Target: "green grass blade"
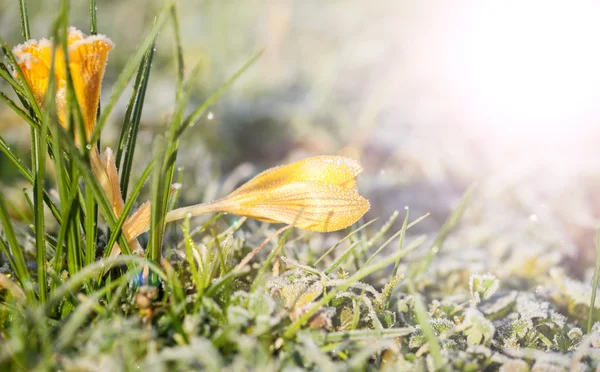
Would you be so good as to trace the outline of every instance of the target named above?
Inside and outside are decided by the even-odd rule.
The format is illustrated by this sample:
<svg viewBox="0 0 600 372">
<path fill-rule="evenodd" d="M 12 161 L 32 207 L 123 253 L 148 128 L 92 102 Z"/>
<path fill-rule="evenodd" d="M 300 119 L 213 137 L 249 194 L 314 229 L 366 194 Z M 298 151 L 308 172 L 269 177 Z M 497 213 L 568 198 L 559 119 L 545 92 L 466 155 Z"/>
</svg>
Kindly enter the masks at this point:
<svg viewBox="0 0 600 372">
<path fill-rule="evenodd" d="M 409 209 L 410 208 L 406 207 L 406 211 L 405 218 L 403 222 L 401 230 L 402 232 L 398 244 L 398 251 L 402 250 L 406 231 L 409 217 Z M 391 275 L 392 280 L 396 277 L 397 271 L 401 260 L 397 260 L 395 264 L 392 273 L 392 277 Z"/>
<path fill-rule="evenodd" d="M 72 221 L 70 217 L 73 206 L 74 201 L 76 197 L 75 193 L 78 191 L 75 189 L 71 189 L 73 195 L 66 194 L 64 197 L 61 197 L 63 204 L 64 219 L 65 223 L 61 224 L 59 230 L 56 244 L 56 248 L 53 265 L 54 267 L 54 272 L 58 273 L 62 272 L 62 259 L 63 247 L 64 243 L 67 239 L 68 232 L 71 227 L 70 225 Z M 52 285 L 52 289 L 55 287 Z"/>
<path fill-rule="evenodd" d="M 333 245 L 316 260 L 312 265 L 316 265 L 320 262 L 336 248 L 342 243 L 368 226 L 373 223 L 377 220 L 377 218 L 372 220 L 371 220 L 364 224 L 359 227 L 358 229 L 354 230 L 348 234 L 343 238 L 337 242 Z"/>
<path fill-rule="evenodd" d="M 399 215 L 399 213 L 396 209 L 393 213 L 388 220 L 372 238 L 368 240 L 365 249 L 368 249 L 385 234 L 389 231 Z"/>
<path fill-rule="evenodd" d="M 177 75 L 176 84 L 176 92 L 182 92 L 184 75 L 185 68 L 184 63 L 183 54 L 183 50 L 181 42 L 181 37 L 179 21 L 176 4 L 175 3 L 171 9 L 171 16 L 173 27 L 173 31 L 175 40 L 176 56 Z"/>
<path fill-rule="evenodd" d="M 36 130 L 40 130 L 39 124 L 32 118 L 22 109 L 17 106 L 16 103 L 9 99 L 4 93 L 0 92 L 0 99 L 20 117 L 24 120 L 30 125 L 32 129 Z"/>
<path fill-rule="evenodd" d="M 40 133 L 34 129 L 31 130 L 33 136 L 32 141 L 32 155 L 34 180 L 33 195 L 35 240 L 36 250 L 36 257 L 38 269 L 38 285 L 39 297 L 41 304 L 45 303 L 47 297 L 46 264 L 46 249 L 45 234 L 44 211 L 44 202 L 43 197 L 44 185 L 46 150 L 45 152 L 46 144 L 44 140 L 48 132 L 48 123 L 50 118 L 47 113 L 43 118 Z"/>
<path fill-rule="evenodd" d="M 385 242 L 373 253 L 365 263 L 367 265 L 392 241 L 397 237 L 400 236 L 400 240 L 403 245 L 403 241 L 406 230 L 418 223 L 428 216 L 430 214 L 425 214 L 417 219 L 411 223 L 407 225 L 403 224 L 403 227 Z M 401 245 L 399 249 L 401 250 Z M 408 216 L 408 211 L 407 214 Z"/>
<path fill-rule="evenodd" d="M 97 9 L 96 0 L 90 0 L 89 3 L 90 23 L 90 34 L 92 35 L 96 35 L 97 33 Z"/>
<path fill-rule="evenodd" d="M 14 91 L 20 98 L 25 96 L 26 92 L 19 82 L 14 78 L 12 74 L 6 66 L 1 60 L 0 63 L 0 77 L 5 81 L 12 87 Z M 4 48 L 1 49 L 4 51 Z"/>
<path fill-rule="evenodd" d="M 96 259 L 96 248 L 97 238 L 96 234 L 98 217 L 98 207 L 91 192 L 85 192 L 85 241 L 85 266 L 90 264 Z M 90 25 L 90 35 L 97 35 L 97 7 L 96 0 L 90 0 L 89 3 Z"/>
<path fill-rule="evenodd" d="M 85 264 L 88 265 L 94 261 L 96 257 L 96 240 L 97 218 L 97 212 L 98 208 L 92 193 L 86 192 L 85 195 L 85 234 L 86 242 L 85 247 L 86 251 L 85 258 Z"/>
<path fill-rule="evenodd" d="M 148 257 L 156 262 L 160 261 L 162 250 L 162 241 L 164 233 L 164 220 L 166 205 L 166 200 L 168 196 L 165 186 L 170 184 L 168 176 L 164 174 L 165 168 L 164 163 L 168 161 L 166 153 L 166 144 L 163 136 L 157 136 L 154 142 L 154 162 L 163 166 L 154 169 L 151 186 L 151 197 L 152 203 L 150 231 L 150 239 L 146 252 Z"/>
<path fill-rule="evenodd" d="M 202 291 L 203 287 L 201 278 L 199 273 L 199 269 L 204 271 L 204 266 L 203 262 L 196 262 L 194 252 L 198 252 L 198 250 L 189 232 L 189 218 L 185 218 L 183 222 L 180 226 L 182 230 L 186 251 L 186 259 L 187 259 L 193 281 L 196 286 L 196 290 L 199 294 Z M 201 259 L 200 254 L 198 253 L 199 258 Z"/>
<path fill-rule="evenodd" d="M 28 182 L 33 185 L 34 181 L 34 177 L 31 172 L 25 164 L 11 151 L 9 146 L 2 136 L 0 136 L 0 150 L 6 157 L 15 167 Z"/>
<path fill-rule="evenodd" d="M 414 300 L 414 308 L 418 322 L 425 337 L 426 338 L 430 353 L 433 359 L 435 370 L 441 370 L 444 364 L 444 360 L 441 352 L 441 348 L 433 329 L 429 321 L 429 316 L 420 294 L 416 293 L 415 292 L 413 284 L 409 281 L 408 285 L 409 293 L 413 294 Z"/>
<path fill-rule="evenodd" d="M 382 244 L 370 257 L 366 260 L 365 265 L 367 265 L 390 243 L 399 236 L 403 234 L 404 229 L 401 229 L 398 231 Z"/>
<path fill-rule="evenodd" d="M 330 342 L 364 341 L 378 340 L 390 338 L 396 338 L 406 336 L 411 334 L 416 330 L 411 327 L 406 327 L 404 328 L 396 328 L 376 330 L 364 329 L 366 330 L 356 330 L 333 332 L 329 332 L 325 334 L 315 335 L 316 340 L 321 339 L 323 343 Z"/>
<path fill-rule="evenodd" d="M 0 236 L 0 252 L 4 254 L 4 255 L 8 261 L 9 266 L 16 272 L 16 264 L 10 252 L 9 248 L 2 238 Z"/>
<path fill-rule="evenodd" d="M 19 0 L 19 8 L 21 27 L 21 33 L 24 41 L 26 41 L 30 39 L 30 33 L 29 20 L 27 6 L 27 1 L 25 0 Z"/>
<path fill-rule="evenodd" d="M 325 271 L 326 274 L 330 274 L 338 268 L 350 255 L 354 252 L 361 242 L 362 241 L 358 240 L 350 245 L 341 255 L 336 258 L 336 259 Z"/>
<path fill-rule="evenodd" d="M 596 241 L 596 261 L 592 283 L 592 289 L 590 301 L 588 318 L 587 331 L 588 335 L 590 333 L 594 322 L 593 316 L 595 308 L 595 302 L 600 273 L 600 231 L 598 231 Z"/>
<path fill-rule="evenodd" d="M 138 69 L 134 83 L 132 88 L 132 92 L 129 99 L 121 127 L 121 130 L 116 151 L 116 161 L 117 171 L 121 169 L 122 158 L 126 150 L 126 143 L 130 135 L 131 120 L 136 100 L 138 96 L 138 92 L 141 86 L 141 82 L 144 71 L 145 64 L 141 63 Z"/>
<path fill-rule="evenodd" d="M 125 144 L 124 151 L 124 160 L 122 165 L 119 169 L 121 174 L 121 182 L 120 182 L 122 194 L 125 200 L 127 197 L 127 193 L 131 172 L 137 139 L 138 130 L 141 121 L 142 111 L 144 105 L 146 92 L 148 84 L 151 66 L 154 54 L 154 42 L 148 50 L 146 55 L 140 67 L 142 74 L 134 105 L 132 121 L 128 126 L 128 133 Z M 117 159 L 117 164 L 120 164 L 118 157 Z"/>
<path fill-rule="evenodd" d="M 25 291 L 28 301 L 32 305 L 35 301 L 35 296 L 31 282 L 31 278 L 25 259 L 22 248 L 19 244 L 7 209 L 4 195 L 0 192 L 0 221 L 2 224 L 12 255 L 14 265 L 13 269 L 22 287 Z"/>
</svg>

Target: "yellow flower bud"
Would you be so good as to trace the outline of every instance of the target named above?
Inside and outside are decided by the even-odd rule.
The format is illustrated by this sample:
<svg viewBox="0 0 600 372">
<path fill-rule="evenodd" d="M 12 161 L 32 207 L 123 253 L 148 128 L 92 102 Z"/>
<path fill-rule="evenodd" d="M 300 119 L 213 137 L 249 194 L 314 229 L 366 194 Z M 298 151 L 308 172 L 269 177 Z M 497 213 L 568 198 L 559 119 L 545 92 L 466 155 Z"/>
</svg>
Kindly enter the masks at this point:
<svg viewBox="0 0 600 372">
<path fill-rule="evenodd" d="M 327 232 L 343 229 L 358 221 L 369 209 L 370 205 L 368 201 L 358 194 L 356 187 L 356 177 L 362 170 L 359 164 L 351 159 L 339 156 L 316 156 L 287 165 L 277 167 L 264 171 L 226 197 L 210 203 L 181 208 L 170 212 L 166 218 L 167 222 L 184 218 L 188 215 L 196 215 L 214 212 L 224 212 L 256 219 L 267 222 L 288 224 L 308 231 Z"/>
</svg>

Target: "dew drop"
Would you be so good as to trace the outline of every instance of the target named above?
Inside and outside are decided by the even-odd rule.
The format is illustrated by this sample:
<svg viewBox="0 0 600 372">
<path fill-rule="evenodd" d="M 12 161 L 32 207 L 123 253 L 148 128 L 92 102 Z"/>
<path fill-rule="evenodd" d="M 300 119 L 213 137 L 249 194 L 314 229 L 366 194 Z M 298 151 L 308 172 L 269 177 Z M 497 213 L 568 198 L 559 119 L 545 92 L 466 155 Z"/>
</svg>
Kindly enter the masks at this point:
<svg viewBox="0 0 600 372">
<path fill-rule="evenodd" d="M 214 116 L 213 112 L 208 112 L 207 117 L 208 120 L 212 120 L 214 117 Z"/>
<path fill-rule="evenodd" d="M 531 214 L 529 217 L 532 222 L 537 222 L 538 220 L 538 216 L 535 214 Z"/>
<path fill-rule="evenodd" d="M 93 145 L 90 144 L 86 145 L 86 149 L 89 150 L 93 149 L 92 148 L 92 146 Z"/>
</svg>

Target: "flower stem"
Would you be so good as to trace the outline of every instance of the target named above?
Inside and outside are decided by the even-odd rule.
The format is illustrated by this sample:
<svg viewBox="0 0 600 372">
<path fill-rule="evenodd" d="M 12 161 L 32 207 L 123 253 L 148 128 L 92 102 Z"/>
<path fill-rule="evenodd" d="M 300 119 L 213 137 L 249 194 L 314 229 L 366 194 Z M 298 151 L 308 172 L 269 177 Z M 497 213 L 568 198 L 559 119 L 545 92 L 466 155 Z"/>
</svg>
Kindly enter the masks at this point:
<svg viewBox="0 0 600 372">
<path fill-rule="evenodd" d="M 175 209 L 167 213 L 165 219 L 165 223 L 171 222 L 183 219 L 189 216 L 190 217 L 198 216 L 204 214 L 210 213 L 221 212 L 221 201 L 224 199 L 220 199 L 213 201 Z"/>
</svg>

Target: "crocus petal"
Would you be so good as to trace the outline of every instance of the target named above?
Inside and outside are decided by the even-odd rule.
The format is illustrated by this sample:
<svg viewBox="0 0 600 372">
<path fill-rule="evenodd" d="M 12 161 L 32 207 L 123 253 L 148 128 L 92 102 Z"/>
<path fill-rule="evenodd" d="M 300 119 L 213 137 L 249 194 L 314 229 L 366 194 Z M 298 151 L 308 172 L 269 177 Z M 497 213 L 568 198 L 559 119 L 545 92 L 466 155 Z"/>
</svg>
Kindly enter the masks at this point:
<svg viewBox="0 0 600 372">
<path fill-rule="evenodd" d="M 205 213 L 224 212 L 257 219 L 267 222 L 286 223 L 308 231 L 325 232 L 340 230 L 353 224 L 368 211 L 370 204 L 366 199 L 359 195 L 356 189 L 356 178 L 361 170 L 360 165 L 351 159 L 339 156 L 316 156 L 287 165 L 273 168 L 259 174 L 226 197 L 210 203 L 196 205 L 173 210 L 166 215 L 167 222 Z"/>
<path fill-rule="evenodd" d="M 349 158 L 340 156 L 315 156 L 295 162 L 291 164 L 274 167 L 267 170 L 254 177 L 254 178 L 234 191 L 230 196 L 233 196 L 253 191 L 260 191 L 261 188 L 271 188 L 285 183 L 287 184 L 295 182 L 319 182 L 327 184 L 336 185 L 346 189 L 354 189 L 356 184 L 356 177 L 362 170 L 359 163 Z"/>
<path fill-rule="evenodd" d="M 69 33 L 69 47 L 69 66 L 77 99 L 82 112 L 86 134 L 89 140 L 96 124 L 96 116 L 100 97 L 101 85 L 107 61 L 108 53 L 113 47 L 112 41 L 103 35 L 85 36 L 75 29 L 71 29 Z"/>
<path fill-rule="evenodd" d="M 15 56 L 18 66 L 31 90 L 35 99 L 39 106 L 43 104 L 45 95 L 49 84 L 51 60 L 52 49 L 50 41 L 45 38 L 40 40 L 30 40 L 23 44 L 16 46 L 12 51 Z M 15 72 L 15 78 L 19 75 Z"/>
<path fill-rule="evenodd" d="M 124 202 L 122 197 L 118 173 L 113 153 L 111 149 L 107 148 L 104 154 L 104 162 L 105 174 L 107 178 L 108 184 L 106 187 L 105 193 L 112 202 L 112 207 L 114 212 L 117 217 L 120 216 L 122 211 L 124 207 Z"/>
<path fill-rule="evenodd" d="M 286 223 L 305 230 L 317 232 L 328 232 L 343 229 L 355 223 L 369 210 L 369 202 L 354 190 L 349 190 L 339 185 L 317 182 L 295 182 L 272 188 L 254 191 L 232 197 L 228 197 L 217 203 L 217 207 L 223 211 L 237 215 L 245 216 L 268 222 Z"/>
<path fill-rule="evenodd" d="M 151 204 L 149 200 L 143 204 L 130 216 L 127 219 L 124 223 L 122 229 L 125 235 L 127 240 L 130 241 L 136 238 L 143 233 L 148 230 L 150 222 L 151 214 Z"/>
</svg>

